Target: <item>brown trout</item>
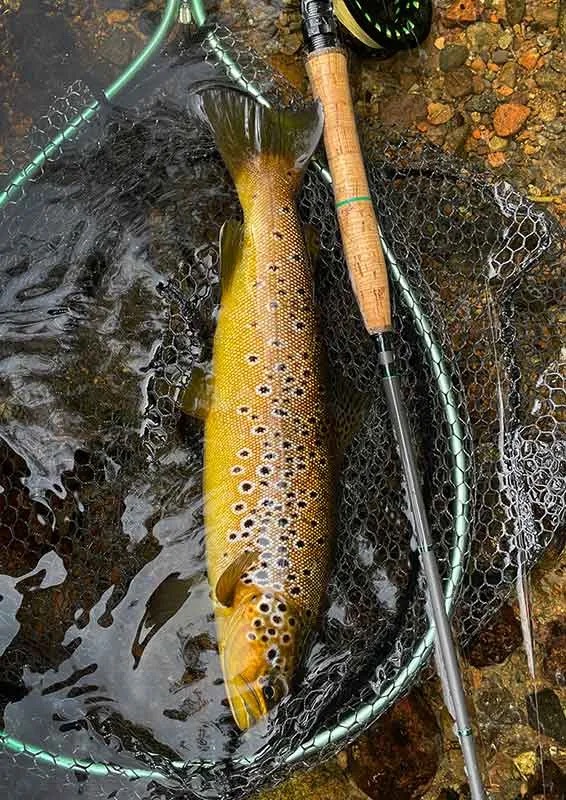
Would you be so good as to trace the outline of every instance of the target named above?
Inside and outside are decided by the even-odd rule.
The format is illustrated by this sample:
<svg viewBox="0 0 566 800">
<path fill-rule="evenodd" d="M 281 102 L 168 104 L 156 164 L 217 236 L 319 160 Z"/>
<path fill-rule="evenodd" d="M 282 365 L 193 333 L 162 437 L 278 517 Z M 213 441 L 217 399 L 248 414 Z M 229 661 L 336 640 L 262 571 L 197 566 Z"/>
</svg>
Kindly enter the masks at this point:
<svg viewBox="0 0 566 800">
<path fill-rule="evenodd" d="M 213 347 L 212 374 L 205 420 L 204 467 L 204 509 L 208 572 L 213 595 L 221 661 L 231 710 L 239 729 L 246 729 L 264 716 L 287 693 L 304 649 L 305 638 L 317 623 L 327 585 L 335 527 L 333 426 L 327 396 L 325 363 L 314 299 L 313 274 L 297 212 L 297 197 L 305 168 L 321 136 L 322 118 L 318 105 L 305 110 L 270 110 L 238 90 L 223 87 L 203 89 L 195 99 L 200 116 L 211 126 L 220 152 L 236 185 L 245 221 L 224 223 L 221 233 L 221 303 Z"/>
</svg>

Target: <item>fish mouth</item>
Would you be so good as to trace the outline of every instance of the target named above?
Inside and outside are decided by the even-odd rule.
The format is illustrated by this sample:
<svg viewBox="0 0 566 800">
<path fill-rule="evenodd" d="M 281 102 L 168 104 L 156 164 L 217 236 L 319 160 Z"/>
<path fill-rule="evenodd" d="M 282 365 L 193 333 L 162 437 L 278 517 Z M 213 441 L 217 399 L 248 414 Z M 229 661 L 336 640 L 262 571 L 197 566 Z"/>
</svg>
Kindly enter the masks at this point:
<svg viewBox="0 0 566 800">
<path fill-rule="evenodd" d="M 246 730 L 254 725 L 266 716 L 268 709 L 265 700 L 262 695 L 255 690 L 241 674 L 231 680 L 227 692 L 231 710 L 235 721 L 238 726 L 242 731 Z"/>
</svg>

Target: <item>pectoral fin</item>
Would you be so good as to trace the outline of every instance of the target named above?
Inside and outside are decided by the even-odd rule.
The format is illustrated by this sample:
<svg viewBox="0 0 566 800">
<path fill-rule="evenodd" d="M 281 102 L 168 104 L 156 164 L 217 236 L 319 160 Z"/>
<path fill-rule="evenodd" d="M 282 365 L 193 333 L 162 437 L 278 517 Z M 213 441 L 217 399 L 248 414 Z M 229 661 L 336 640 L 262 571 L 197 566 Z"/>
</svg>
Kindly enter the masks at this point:
<svg viewBox="0 0 566 800">
<path fill-rule="evenodd" d="M 188 384 L 181 392 L 178 402 L 183 412 L 189 416 L 198 419 L 204 420 L 208 413 L 210 407 L 212 396 L 212 375 L 202 367 L 195 367 L 192 372 L 190 380 Z"/>
<path fill-rule="evenodd" d="M 215 593 L 217 601 L 228 608 L 232 603 L 237 585 L 245 572 L 257 559 L 257 554 L 254 549 L 253 551 L 246 551 L 239 555 L 224 571 L 216 584 Z"/>
</svg>

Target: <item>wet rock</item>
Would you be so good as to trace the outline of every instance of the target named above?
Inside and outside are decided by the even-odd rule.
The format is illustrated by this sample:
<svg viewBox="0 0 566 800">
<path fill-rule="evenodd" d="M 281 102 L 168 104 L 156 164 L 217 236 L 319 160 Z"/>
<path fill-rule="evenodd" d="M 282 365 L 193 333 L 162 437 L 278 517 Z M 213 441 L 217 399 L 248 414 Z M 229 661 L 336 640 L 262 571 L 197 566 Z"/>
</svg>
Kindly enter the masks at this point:
<svg viewBox="0 0 566 800">
<path fill-rule="evenodd" d="M 509 689 L 499 684 L 494 684 L 478 694 L 476 706 L 478 721 L 483 730 L 496 732 L 499 727 L 516 725 L 522 721 L 522 714 L 512 693 Z M 492 155 L 504 155 L 496 153 Z"/>
<path fill-rule="evenodd" d="M 507 149 L 509 145 L 508 139 L 502 138 L 496 135 L 491 137 L 488 143 L 489 150 L 492 152 L 499 152 L 503 151 Z M 500 663 L 499 661 L 494 663 Z"/>
<path fill-rule="evenodd" d="M 548 627 L 543 635 L 544 648 L 543 669 L 548 680 L 557 685 L 562 687 L 566 686 L 566 623 L 561 620 L 554 620 Z"/>
<path fill-rule="evenodd" d="M 541 730 L 545 735 L 554 739 L 562 745 L 566 745 L 566 718 L 559 699 L 553 690 L 549 689 L 544 689 L 527 696 L 527 717 L 529 725 L 536 730 Z"/>
<path fill-rule="evenodd" d="M 520 23 L 524 17 L 526 6 L 525 0 L 505 0 L 505 11 L 507 20 L 510 25 L 515 25 Z"/>
<path fill-rule="evenodd" d="M 566 795 L 566 776 L 563 771 L 556 763 L 549 759 L 544 759 L 541 765 L 539 760 L 535 773 L 528 783 L 528 787 L 533 799 L 539 796 L 547 800 L 563 800 Z"/>
<path fill-rule="evenodd" d="M 506 50 L 498 49 L 493 52 L 492 59 L 493 63 L 500 65 L 507 63 L 510 59 L 512 57 L 510 52 Z"/>
<path fill-rule="evenodd" d="M 521 644 L 522 638 L 520 623 L 515 616 L 513 609 L 505 604 L 489 624 L 481 632 L 466 651 L 466 657 L 469 663 L 476 667 L 483 667 L 503 663 L 514 650 Z M 491 150 L 495 152 L 498 148 L 495 144 L 506 143 L 499 149 L 505 149 L 507 145 L 507 140 L 496 137 L 492 137 L 489 144 Z M 492 143 L 495 138 L 499 139 L 499 143 Z"/>
<path fill-rule="evenodd" d="M 534 112 L 537 116 L 539 120 L 546 123 L 554 121 L 558 116 L 560 111 L 559 102 L 557 98 L 553 94 L 545 92 L 539 92 L 533 98 L 531 104 Z"/>
<path fill-rule="evenodd" d="M 347 771 L 353 782 L 373 800 L 416 800 L 422 796 L 435 775 L 441 751 L 441 735 L 435 716 L 421 694 L 413 692 L 410 696 L 400 701 L 382 720 L 379 724 L 355 743 L 347 752 Z"/>
<path fill-rule="evenodd" d="M 465 97 L 471 94 L 473 90 L 473 72 L 467 67 L 462 67 L 446 74 L 444 83 L 445 89 L 449 96 L 455 98 L 460 98 Z"/>
<path fill-rule="evenodd" d="M 498 82 L 503 85 L 513 88 L 515 86 L 516 80 L 517 69 L 514 61 L 510 61 L 503 66 L 498 75 Z"/>
<path fill-rule="evenodd" d="M 539 87 L 548 91 L 554 92 L 558 94 L 566 91 L 566 74 L 560 72 L 550 67 L 538 71 L 535 75 L 535 81 Z"/>
<path fill-rule="evenodd" d="M 449 23 L 463 25 L 475 22 L 479 17 L 480 13 L 479 6 L 476 0 L 455 0 L 447 10 L 444 16 L 444 20 Z"/>
<path fill-rule="evenodd" d="M 449 121 L 454 116 L 454 110 L 450 105 L 437 102 L 430 102 L 427 107 L 427 120 L 433 125 L 441 125 Z"/>
<path fill-rule="evenodd" d="M 532 14 L 534 18 L 534 22 L 531 27 L 535 30 L 545 31 L 558 25 L 558 4 L 548 5 L 540 3 L 535 3 L 533 7 Z"/>
<path fill-rule="evenodd" d="M 535 68 L 538 62 L 540 55 L 539 51 L 532 48 L 526 51 L 525 51 L 519 55 L 518 62 L 523 68 L 529 72 Z"/>
<path fill-rule="evenodd" d="M 117 66 L 122 66 L 127 64 L 131 59 L 133 52 L 132 42 L 120 31 L 116 29 L 111 31 L 109 35 L 101 44 L 99 48 L 99 54 L 101 58 Z"/>
<path fill-rule="evenodd" d="M 405 95 L 397 95 L 384 102 L 381 108 L 380 116 L 384 123 L 396 127 L 404 129 L 412 127 L 414 123 L 425 119 L 427 114 L 427 104 L 425 98 L 420 95 L 412 94 Z"/>
<path fill-rule="evenodd" d="M 539 752 L 533 750 L 522 753 L 513 760 L 525 783 L 529 798 L 537 798 L 541 796 L 549 800 L 563 800 L 566 792 L 566 777 L 558 765 L 549 759 L 545 759 L 541 762 Z"/>
<path fill-rule="evenodd" d="M 455 45 L 448 45 L 440 52 L 439 59 L 439 66 L 442 71 L 449 72 L 464 65 L 470 52 L 466 46 L 457 44 Z"/>
<path fill-rule="evenodd" d="M 493 121 L 494 129 L 497 135 L 504 137 L 513 136 L 522 128 L 530 114 L 530 109 L 523 105 L 515 103 L 504 103 L 497 108 L 494 114 Z"/>
<path fill-rule="evenodd" d="M 106 18 L 109 25 L 120 25 L 124 24 L 128 22 L 130 16 L 128 11 L 124 9 L 114 9 L 106 13 Z"/>
<path fill-rule="evenodd" d="M 486 113 L 492 113 L 497 106 L 497 97 L 494 92 L 490 89 L 477 96 L 472 97 L 467 101 L 465 106 L 466 110 L 473 112 Z"/>
<path fill-rule="evenodd" d="M 470 26 L 466 31 L 466 36 L 470 49 L 474 52 L 478 53 L 485 49 L 489 51 L 496 46 L 501 32 L 500 26 L 494 23 L 483 22 L 479 22 Z"/>
<path fill-rule="evenodd" d="M 470 131 L 469 125 L 463 124 L 447 132 L 444 143 L 445 147 L 449 150 L 455 153 L 462 153 L 464 146 Z"/>
<path fill-rule="evenodd" d="M 520 796 L 522 780 L 520 775 L 515 766 L 512 759 L 503 753 L 497 753 L 489 765 L 487 773 L 489 778 L 490 796 L 491 800 L 509 800 Z"/>
</svg>

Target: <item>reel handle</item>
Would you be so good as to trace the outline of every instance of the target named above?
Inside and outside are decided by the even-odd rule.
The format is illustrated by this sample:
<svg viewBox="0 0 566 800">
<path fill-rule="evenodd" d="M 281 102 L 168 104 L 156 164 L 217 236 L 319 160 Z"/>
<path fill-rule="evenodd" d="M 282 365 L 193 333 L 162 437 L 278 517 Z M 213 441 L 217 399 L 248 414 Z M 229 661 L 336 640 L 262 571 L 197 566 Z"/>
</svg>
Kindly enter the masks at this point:
<svg viewBox="0 0 566 800">
<path fill-rule="evenodd" d="M 324 142 L 333 184 L 337 213 L 345 256 L 354 292 L 367 330 L 371 335 L 391 330 L 392 326 L 390 296 L 386 262 L 381 245 L 379 228 L 370 192 L 357 132 L 348 74 L 346 54 L 340 47 L 328 47 L 311 52 L 307 58 L 307 71 L 315 99 L 320 100 L 324 113 Z"/>
</svg>

